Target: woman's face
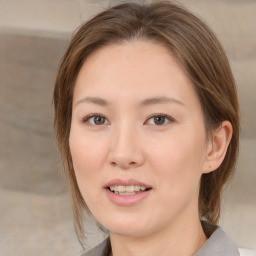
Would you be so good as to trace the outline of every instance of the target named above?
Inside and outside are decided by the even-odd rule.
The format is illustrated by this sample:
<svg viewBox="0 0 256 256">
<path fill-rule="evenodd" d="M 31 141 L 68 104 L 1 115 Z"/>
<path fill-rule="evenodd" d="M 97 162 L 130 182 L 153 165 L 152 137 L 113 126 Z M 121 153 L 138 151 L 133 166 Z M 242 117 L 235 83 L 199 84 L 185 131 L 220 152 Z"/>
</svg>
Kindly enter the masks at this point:
<svg viewBox="0 0 256 256">
<path fill-rule="evenodd" d="M 82 195 L 91 212 L 99 222 L 113 233 L 128 236 L 145 236 L 173 226 L 186 220 L 198 218 L 198 194 L 200 177 L 206 167 L 207 143 L 201 107 L 193 87 L 180 67 L 168 50 L 161 45 L 143 41 L 134 41 L 116 45 L 108 45 L 91 54 L 80 70 L 74 89 L 72 119 L 70 137 L 70 147 L 76 178 Z"/>
</svg>

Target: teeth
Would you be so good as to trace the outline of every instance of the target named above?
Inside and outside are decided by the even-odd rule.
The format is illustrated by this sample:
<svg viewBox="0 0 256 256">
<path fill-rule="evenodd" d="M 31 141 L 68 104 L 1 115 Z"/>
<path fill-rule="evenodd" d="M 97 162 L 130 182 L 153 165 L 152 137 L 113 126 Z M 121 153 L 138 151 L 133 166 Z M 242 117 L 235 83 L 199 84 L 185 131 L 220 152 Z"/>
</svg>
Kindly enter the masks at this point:
<svg viewBox="0 0 256 256">
<path fill-rule="evenodd" d="M 137 193 L 134 192 L 119 192 L 119 195 L 133 195 Z"/>
<path fill-rule="evenodd" d="M 145 191 L 146 189 L 145 187 L 137 185 L 125 186 L 121 186 L 115 185 L 117 186 L 112 186 L 111 185 L 110 190 L 113 192 L 117 194 L 124 195 L 136 194 L 134 193 L 137 192 L 141 190 L 141 191 Z"/>
</svg>

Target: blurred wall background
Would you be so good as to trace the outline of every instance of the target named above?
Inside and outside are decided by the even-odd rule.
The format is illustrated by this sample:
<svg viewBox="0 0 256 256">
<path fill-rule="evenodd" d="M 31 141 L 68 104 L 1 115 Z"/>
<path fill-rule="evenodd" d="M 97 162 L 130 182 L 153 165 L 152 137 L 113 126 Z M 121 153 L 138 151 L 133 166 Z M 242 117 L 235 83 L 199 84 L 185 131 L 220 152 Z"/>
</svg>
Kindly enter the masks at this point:
<svg viewBox="0 0 256 256">
<path fill-rule="evenodd" d="M 0 0 L 0 141 L 0 255 L 6 256 L 39 255 L 46 256 L 61 255 L 66 256 L 79 255 L 81 249 L 76 239 L 74 231 L 70 201 L 56 148 L 53 130 L 53 115 L 52 94 L 56 72 L 60 60 L 74 29 L 87 19 L 107 7 L 108 0 Z M 240 153 L 236 175 L 225 191 L 223 203 L 223 213 L 220 224 L 239 247 L 256 249 L 256 129 L 256 76 L 256 0 L 180 0 L 184 5 L 198 15 L 211 26 L 226 49 L 237 82 L 241 111 L 242 128 Z M 96 232 L 93 222 L 88 222 L 88 247 L 92 246 L 102 239 L 103 235 Z"/>
</svg>

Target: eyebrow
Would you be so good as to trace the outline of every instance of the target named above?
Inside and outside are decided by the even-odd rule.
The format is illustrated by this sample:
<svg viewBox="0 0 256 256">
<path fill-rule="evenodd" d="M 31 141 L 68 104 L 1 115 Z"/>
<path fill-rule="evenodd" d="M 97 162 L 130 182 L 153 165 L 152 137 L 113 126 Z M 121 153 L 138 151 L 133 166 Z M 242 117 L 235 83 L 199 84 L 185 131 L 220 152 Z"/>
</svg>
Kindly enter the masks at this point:
<svg viewBox="0 0 256 256">
<path fill-rule="evenodd" d="M 141 102 L 140 101 L 139 107 L 143 107 L 151 105 L 160 104 L 164 104 L 175 103 L 184 106 L 184 103 L 177 99 L 164 96 L 160 97 L 158 97 L 150 98 L 146 99 Z M 77 105 L 83 103 L 90 103 L 102 106 L 106 106 L 104 107 L 111 105 L 108 101 L 99 97 L 86 97 L 78 101 L 77 102 L 75 105 Z"/>
</svg>

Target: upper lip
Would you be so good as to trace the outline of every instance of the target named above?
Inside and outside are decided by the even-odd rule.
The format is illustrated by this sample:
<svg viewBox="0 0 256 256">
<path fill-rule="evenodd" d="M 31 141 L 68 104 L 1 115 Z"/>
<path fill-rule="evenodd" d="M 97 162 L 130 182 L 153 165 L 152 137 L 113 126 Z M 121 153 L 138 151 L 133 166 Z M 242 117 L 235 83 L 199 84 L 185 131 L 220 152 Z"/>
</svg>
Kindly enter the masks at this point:
<svg viewBox="0 0 256 256">
<path fill-rule="evenodd" d="M 147 188 L 145 189 L 151 188 L 153 187 L 149 185 L 134 179 L 122 179 L 116 178 L 111 180 L 106 184 L 104 188 L 108 188 L 109 187 L 118 185 L 122 186 L 126 186 L 137 185 L 143 187 Z"/>
</svg>

